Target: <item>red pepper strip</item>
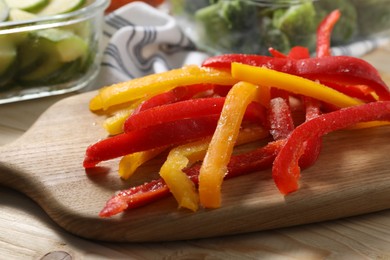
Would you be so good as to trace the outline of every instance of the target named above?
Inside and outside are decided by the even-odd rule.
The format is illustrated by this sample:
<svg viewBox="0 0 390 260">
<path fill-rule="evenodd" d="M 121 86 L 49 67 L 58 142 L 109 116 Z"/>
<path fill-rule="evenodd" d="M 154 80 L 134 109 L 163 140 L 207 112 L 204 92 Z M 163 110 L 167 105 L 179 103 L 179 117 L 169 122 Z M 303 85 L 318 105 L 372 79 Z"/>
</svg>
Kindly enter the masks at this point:
<svg viewBox="0 0 390 260">
<path fill-rule="evenodd" d="M 219 97 L 217 98 L 207 98 L 191 99 L 161 106 L 155 107 L 130 116 L 124 123 L 124 131 L 127 132 L 148 127 L 154 125 L 178 120 L 188 118 L 193 118 L 211 115 L 219 115 L 221 112 L 225 101 L 225 97 Z M 260 123 L 265 123 L 265 110 L 259 103 L 252 102 L 248 107 L 245 114 L 245 119 Z"/>
<path fill-rule="evenodd" d="M 292 47 L 288 55 L 288 58 L 295 59 L 305 59 L 310 57 L 310 53 L 308 48 L 301 46 L 296 46 Z"/>
<path fill-rule="evenodd" d="M 303 169 L 307 168 L 314 164 L 318 158 L 322 147 L 322 138 L 313 137 L 313 138 L 307 140 L 305 149 L 304 154 L 300 157 L 299 162 L 299 166 Z M 319 101 L 312 98 L 307 97 L 303 97 L 304 102 L 306 111 L 306 121 L 308 121 L 317 117 L 321 115 L 320 107 L 320 103 Z"/>
<path fill-rule="evenodd" d="M 264 67 L 278 71 L 287 73 L 307 78 L 313 80 L 318 80 L 322 82 L 332 82 L 347 85 L 366 85 L 373 89 L 377 94 L 380 100 L 390 100 L 390 92 L 386 84 L 381 78 L 377 70 L 367 62 L 358 58 L 346 56 L 335 56 L 315 58 L 299 59 L 297 60 L 293 59 L 277 58 L 265 56 L 249 54 L 223 54 L 225 55 L 211 57 L 205 60 L 202 66 L 224 69 L 230 69 L 233 62 L 241 63 L 254 66 Z"/>
<path fill-rule="evenodd" d="M 176 145 L 191 141 L 210 135 L 214 132 L 216 126 L 219 118 L 219 114 L 211 114 L 204 116 L 200 116 L 193 118 L 184 118 L 174 121 L 168 121 L 160 124 L 152 125 L 153 121 L 149 121 L 149 127 L 143 128 L 138 128 L 133 131 L 129 131 L 100 141 L 92 145 L 87 148 L 86 155 L 83 163 L 85 168 L 91 168 L 96 166 L 99 162 L 115 158 L 129 154 L 168 145 Z M 252 103 L 248 108 L 244 116 L 245 120 L 249 120 L 260 124 L 264 121 L 263 117 L 265 117 L 263 107 L 256 103 Z M 142 115 L 146 114 L 153 115 L 152 108 L 137 114 L 142 121 Z"/>
<path fill-rule="evenodd" d="M 110 217 L 120 213 L 127 209 L 137 208 L 158 200 L 158 199 L 169 196 L 171 194 L 168 187 L 160 177 L 159 179 L 125 190 L 121 191 L 108 200 L 105 206 L 98 215 L 101 217 Z M 264 147 L 238 155 L 233 155 L 227 167 L 228 169 L 226 179 L 235 177 L 250 173 L 251 172 L 264 170 L 270 168 L 273 161 L 284 142 L 284 140 L 271 142 Z M 197 184 L 199 175 L 200 165 L 197 164 L 183 170 L 195 184 Z"/>
<path fill-rule="evenodd" d="M 281 97 L 271 99 L 270 103 L 270 107 L 268 115 L 270 127 L 270 132 L 274 139 L 275 140 L 279 140 L 287 138 L 294 129 L 294 124 L 289 106 L 285 99 Z"/>
<path fill-rule="evenodd" d="M 296 191 L 298 188 L 298 182 L 300 175 L 300 169 L 298 164 L 298 160 L 305 150 L 305 144 L 308 139 L 315 138 L 319 138 L 324 135 L 333 131 L 349 127 L 357 123 L 370 121 L 381 120 L 390 121 L 390 101 L 379 101 L 345 108 L 319 116 L 300 125 L 293 131 L 276 157 L 273 164 L 272 175 L 276 185 L 282 194 L 287 194 Z"/>
<path fill-rule="evenodd" d="M 223 85 L 215 85 L 214 90 L 213 88 L 214 94 L 215 94 L 222 97 L 226 97 L 228 93 L 232 87 L 233 86 Z"/>
<path fill-rule="evenodd" d="M 122 190 L 107 201 L 105 207 L 100 211 L 99 216 L 102 217 L 110 217 L 114 215 L 118 214 L 128 209 L 137 208 L 148 204 L 159 199 L 166 197 L 170 194 L 169 188 L 165 183 L 161 177 L 159 179 L 151 181 L 135 187 L 126 190 Z"/>
<path fill-rule="evenodd" d="M 137 113 L 144 110 L 158 106 L 174 103 L 179 101 L 186 100 L 191 98 L 195 95 L 199 93 L 203 92 L 207 90 L 213 89 L 214 85 L 212 84 L 196 84 L 194 85 L 178 87 L 170 91 L 159 94 L 150 98 L 145 101 L 135 110 L 133 114 Z"/>
<path fill-rule="evenodd" d="M 339 19 L 341 14 L 339 10 L 334 10 L 334 11 L 327 15 L 321 22 L 318 27 L 316 37 L 317 35 L 317 47 L 316 49 L 317 57 L 320 57 L 331 56 L 331 48 L 330 50 L 331 36 L 332 32 L 335 25 Z"/>
<path fill-rule="evenodd" d="M 121 134 L 104 139 L 92 145 L 87 148 L 85 158 L 83 164 L 85 168 L 91 168 L 96 166 L 100 162 L 112 159 L 136 152 L 148 150 L 167 145 L 176 145 L 195 140 L 212 134 L 215 130 L 220 115 L 210 115 L 210 116 L 179 120 L 177 121 L 169 122 Z"/>
<path fill-rule="evenodd" d="M 317 57 L 323 57 L 331 55 L 331 50 L 330 48 L 332 31 L 340 16 L 340 12 L 337 10 L 332 12 L 327 16 L 323 20 L 318 27 L 317 32 L 317 44 L 316 53 Z M 322 137 L 314 137 L 307 140 L 305 149 L 304 154 L 300 157 L 299 162 L 299 166 L 302 168 L 307 168 L 314 164 L 318 158 L 322 147 Z M 311 98 L 307 97 L 303 97 L 304 102 L 306 109 L 306 121 L 308 121 L 319 116 L 321 114 L 320 107 L 320 102 Z M 301 58 L 309 58 L 309 53 L 307 56 Z M 344 93 L 343 91 L 340 92 Z"/>
<path fill-rule="evenodd" d="M 299 46 L 295 46 L 291 48 L 289 53 L 290 54 L 286 55 L 275 49 L 271 47 L 268 50 L 273 57 L 280 58 L 284 58 L 299 59 L 306 58 L 310 57 L 310 53 L 308 48 L 307 47 Z"/>
<path fill-rule="evenodd" d="M 365 102 L 373 102 L 378 100 L 372 95 L 374 91 L 369 87 L 365 85 L 341 85 L 336 83 L 330 82 L 322 82 L 323 84 L 351 97 L 357 98 Z"/>
<path fill-rule="evenodd" d="M 270 54 L 274 57 L 279 58 L 287 58 L 288 56 L 281 52 L 271 47 L 268 50 Z"/>
<path fill-rule="evenodd" d="M 288 105 L 290 103 L 289 100 L 289 98 L 291 94 L 289 91 L 282 89 L 271 87 L 270 90 L 270 99 L 277 98 L 279 97 L 284 99 Z"/>
</svg>

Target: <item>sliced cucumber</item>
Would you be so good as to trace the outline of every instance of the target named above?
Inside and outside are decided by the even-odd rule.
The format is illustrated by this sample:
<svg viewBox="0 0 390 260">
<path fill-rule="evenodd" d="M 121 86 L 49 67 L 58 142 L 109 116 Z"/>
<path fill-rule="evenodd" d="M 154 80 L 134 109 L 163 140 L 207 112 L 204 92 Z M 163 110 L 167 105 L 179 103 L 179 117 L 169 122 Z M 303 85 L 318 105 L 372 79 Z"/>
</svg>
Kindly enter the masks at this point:
<svg viewBox="0 0 390 260">
<path fill-rule="evenodd" d="M 51 15 L 60 14 L 70 12 L 78 9 L 82 7 L 86 2 L 85 0 L 52 0 L 38 13 L 41 15 L 46 15 L 44 16 Z"/>
<path fill-rule="evenodd" d="M 52 75 L 57 73 L 60 68 L 62 67 L 63 63 L 60 62 L 57 57 L 51 57 L 43 60 L 43 63 L 42 63 L 37 67 L 28 73 L 24 74 L 25 75 L 20 75 L 19 79 L 21 82 L 33 84 L 38 83 L 45 83 L 49 82 L 52 77 Z"/>
<path fill-rule="evenodd" d="M 70 31 L 66 31 L 58 29 L 48 29 L 46 30 L 42 30 L 37 32 L 37 37 L 47 40 L 53 44 L 54 50 L 59 55 L 60 61 L 65 62 L 69 62 L 84 56 L 87 54 L 88 47 L 85 41 L 80 37 Z"/>
<path fill-rule="evenodd" d="M 42 47 L 40 43 L 34 39 L 30 38 L 26 40 L 19 46 L 18 51 L 18 74 L 21 75 L 27 74 L 41 65 L 46 57 L 42 51 Z"/>
<path fill-rule="evenodd" d="M 32 12 L 37 11 L 48 4 L 48 0 L 5 0 L 5 1 L 10 8 L 14 8 Z"/>
<path fill-rule="evenodd" d="M 7 4 L 2 0 L 0 0 L 0 22 L 7 20 L 9 15 L 9 8 Z"/>
<path fill-rule="evenodd" d="M 9 15 L 8 20 L 10 21 L 14 21 L 31 20 L 36 19 L 38 16 L 36 14 L 19 9 L 15 8 L 11 8 L 9 12 Z"/>
<path fill-rule="evenodd" d="M 3 39 L 6 37 L 2 36 L 0 39 L 0 75 L 2 75 L 6 72 L 16 59 L 17 55 L 17 51 L 15 47 L 8 39 Z"/>
<path fill-rule="evenodd" d="M 65 82 L 69 80 L 77 78 L 82 72 L 81 68 L 82 64 L 82 59 L 78 59 L 73 61 L 72 62 L 64 63 L 62 67 L 58 70 L 56 75 L 50 79 L 50 82 L 59 83 Z"/>
<path fill-rule="evenodd" d="M 17 51 L 15 46 L 7 39 L 7 35 L 3 36 L 0 36 L 0 87 L 7 83 L 8 81 L 13 75 L 15 71 L 15 66 L 17 59 Z"/>
<path fill-rule="evenodd" d="M 49 29 L 32 32 L 29 38 L 29 41 L 24 43 L 19 49 L 20 64 L 18 81 L 26 85 L 52 83 L 58 83 L 75 75 L 79 72 L 82 61 L 85 60 L 88 54 L 88 46 L 80 37 L 69 31 L 65 31 L 57 29 Z"/>
</svg>

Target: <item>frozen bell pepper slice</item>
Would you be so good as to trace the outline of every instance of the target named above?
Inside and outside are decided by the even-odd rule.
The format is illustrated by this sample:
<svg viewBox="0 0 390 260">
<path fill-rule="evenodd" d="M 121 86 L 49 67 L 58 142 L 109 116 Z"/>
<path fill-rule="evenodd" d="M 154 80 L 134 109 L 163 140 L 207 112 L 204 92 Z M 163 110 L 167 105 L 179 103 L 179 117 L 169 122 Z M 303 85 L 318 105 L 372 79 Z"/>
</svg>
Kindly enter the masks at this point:
<svg viewBox="0 0 390 260">
<path fill-rule="evenodd" d="M 239 82 L 232 87 L 227 96 L 219 119 L 217 127 L 214 133 L 200 170 L 199 179 L 199 195 L 201 205 L 206 208 L 218 208 L 221 204 L 221 186 L 224 178 L 227 172 L 227 165 L 230 159 L 246 108 L 253 100 L 257 99 L 258 91 L 257 86 L 246 82 Z"/>
<path fill-rule="evenodd" d="M 306 141 L 312 138 L 319 138 L 327 133 L 348 127 L 360 122 L 379 120 L 390 120 L 390 101 L 378 101 L 341 109 L 336 111 L 321 115 L 306 122 L 296 127 L 287 140 L 285 144 L 281 149 L 274 161 L 272 169 L 272 175 L 277 187 L 282 194 L 287 194 L 296 191 L 299 185 L 300 169 L 298 162 L 305 149 L 305 145 Z"/>
<path fill-rule="evenodd" d="M 142 99 L 134 102 L 130 105 L 127 107 L 120 109 L 116 111 L 109 117 L 104 120 L 103 125 L 103 126 L 109 135 L 116 135 L 124 132 L 124 123 L 126 120 L 135 110 L 140 104 L 143 100 Z"/>
<path fill-rule="evenodd" d="M 100 162 L 112 159 L 137 152 L 144 151 L 168 145 L 177 145 L 196 140 L 211 135 L 214 131 L 218 121 L 219 115 L 210 115 L 212 116 L 201 117 L 193 119 L 185 119 L 157 125 L 117 135 L 101 140 L 87 148 L 83 164 L 85 168 L 90 168 L 95 167 Z"/>
<path fill-rule="evenodd" d="M 211 115 L 219 115 L 221 112 L 225 101 L 225 97 L 210 97 L 206 98 L 191 99 L 155 107 L 131 115 L 125 122 L 123 127 L 125 132 L 129 132 L 138 129 L 145 128 L 150 126 L 182 119 L 199 117 Z M 253 122 L 257 122 L 260 124 L 265 122 L 265 109 L 259 103 L 252 102 L 248 107 L 245 113 L 245 119 Z"/>
<path fill-rule="evenodd" d="M 202 161 L 207 151 L 210 142 L 210 138 L 209 138 L 193 143 L 182 145 L 172 149 L 169 154 L 160 171 L 160 175 L 166 183 L 179 205 L 179 207 L 187 208 L 193 211 L 197 211 L 199 204 L 199 197 L 194 183 L 183 170 L 184 169 L 198 161 Z M 265 138 L 268 134 L 264 128 L 258 127 L 248 127 L 250 128 L 245 128 L 240 132 L 235 144 L 235 145 L 239 145 L 251 142 Z"/>
<path fill-rule="evenodd" d="M 318 57 L 322 57 L 331 56 L 331 39 L 332 31 L 340 16 L 339 10 L 335 10 L 325 17 L 322 21 L 318 27 L 317 32 L 316 55 Z M 305 151 L 299 160 L 299 166 L 304 169 L 309 167 L 314 164 L 317 160 L 319 156 L 322 146 L 322 137 L 314 137 L 307 140 L 306 141 Z M 306 111 L 306 122 L 321 115 L 321 111 L 320 108 L 321 104 L 318 100 L 308 97 L 302 97 L 305 107 Z M 303 56 L 302 58 L 308 58 L 309 54 L 305 57 Z M 346 90 L 343 87 L 342 90 Z M 341 91 L 339 92 L 346 93 Z"/>
<path fill-rule="evenodd" d="M 170 151 L 166 160 L 160 170 L 160 176 L 161 176 L 178 203 L 180 209 L 182 207 L 193 211 L 197 211 L 199 204 L 199 197 L 194 183 L 182 170 L 191 164 L 197 161 L 203 160 L 206 151 L 210 140 L 207 139 L 174 148 Z"/>
<path fill-rule="evenodd" d="M 162 178 L 160 178 L 135 187 L 120 191 L 107 201 L 106 204 L 99 214 L 100 217 L 110 217 L 126 210 L 141 207 L 165 197 L 169 196 L 170 192 L 168 187 Z M 227 167 L 228 171 L 227 172 L 226 179 L 232 178 L 256 171 L 264 170 L 270 168 L 274 159 L 285 141 L 281 140 L 269 143 L 265 146 L 242 154 L 232 156 Z M 198 185 L 198 179 L 200 167 L 199 163 L 183 170 L 191 181 Z M 259 133 L 249 131 L 249 135 L 253 137 L 258 136 L 266 136 L 268 133 L 264 130 L 259 129 Z M 244 140 L 254 140 L 247 135 L 242 142 L 247 142 Z M 241 143 L 242 134 L 240 133 L 238 140 L 236 141 Z M 242 132 L 248 133 L 245 128 Z"/>
<path fill-rule="evenodd" d="M 289 57 L 285 54 L 277 50 L 272 47 L 270 47 L 269 49 L 268 47 L 268 52 L 270 53 L 272 57 L 281 58 L 287 58 Z"/>
<path fill-rule="evenodd" d="M 172 90 L 177 87 L 198 84 L 211 84 L 232 85 L 237 82 L 228 72 L 212 68 L 201 67 L 194 65 L 189 65 L 178 69 L 175 69 L 165 72 L 153 74 L 139 78 L 136 78 L 126 82 L 119 83 L 106 87 L 100 89 L 98 93 L 90 102 L 89 106 L 91 111 L 104 110 L 111 106 L 145 97 L 147 95 L 155 95 Z"/>
<path fill-rule="evenodd" d="M 135 113 L 136 113 L 155 107 L 159 106 L 173 103 L 189 99 L 194 97 L 194 96 L 206 91 L 214 88 L 214 84 L 194 84 L 196 85 L 182 86 L 178 87 L 171 90 L 167 92 L 162 93 L 152 97 L 146 100 L 136 109 Z"/>
<path fill-rule="evenodd" d="M 310 52 L 308 48 L 307 47 L 299 46 L 295 46 L 293 47 L 292 47 L 288 55 L 288 58 L 293 59 L 305 59 L 310 58 Z"/>
<path fill-rule="evenodd" d="M 265 56 L 249 54 L 223 54 L 225 55 L 210 57 L 203 62 L 202 66 L 223 69 L 231 69 L 233 63 L 240 63 L 253 66 L 262 67 L 290 74 L 299 76 L 313 80 L 318 80 L 325 83 L 330 82 L 345 85 L 366 85 L 374 90 L 380 100 L 390 100 L 390 91 L 386 84 L 382 79 L 378 71 L 369 63 L 359 58 L 346 56 L 331 56 L 302 59 L 295 59 L 277 58 Z"/>
<path fill-rule="evenodd" d="M 119 166 L 118 173 L 121 178 L 125 180 L 132 176 L 139 167 L 146 162 L 154 158 L 160 154 L 168 148 L 168 146 L 164 146 L 164 147 L 155 148 L 150 150 L 132 153 L 133 154 L 126 155 L 122 157 L 119 163 Z"/>
<path fill-rule="evenodd" d="M 252 84 L 271 86 L 277 88 L 283 89 L 295 94 L 299 94 L 311 97 L 334 105 L 340 107 L 346 107 L 361 104 L 362 102 L 341 93 L 333 89 L 321 84 L 305 78 L 261 67 L 253 66 L 234 62 L 232 65 L 232 76 L 239 80 L 254 83 Z"/>
<path fill-rule="evenodd" d="M 281 97 L 277 97 L 272 99 L 271 99 L 269 112 L 268 113 L 270 132 L 274 139 L 275 140 L 279 140 L 287 138 L 294 129 L 295 128 L 294 124 L 289 105 L 285 99 Z"/>
<path fill-rule="evenodd" d="M 334 27 L 341 15 L 340 11 L 338 10 L 334 10 L 323 19 L 319 25 L 317 29 L 317 31 L 316 38 L 317 36 L 316 53 L 317 57 L 320 57 L 331 56 L 331 50 L 330 46 L 331 40 L 331 35 Z"/>
</svg>

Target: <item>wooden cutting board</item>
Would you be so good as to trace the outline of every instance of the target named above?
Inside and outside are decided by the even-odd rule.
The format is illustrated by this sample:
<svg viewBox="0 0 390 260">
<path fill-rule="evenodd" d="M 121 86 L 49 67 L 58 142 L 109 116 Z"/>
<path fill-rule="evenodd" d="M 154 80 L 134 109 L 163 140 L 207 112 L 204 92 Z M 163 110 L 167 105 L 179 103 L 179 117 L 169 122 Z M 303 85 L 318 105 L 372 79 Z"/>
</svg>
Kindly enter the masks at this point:
<svg viewBox="0 0 390 260">
<path fill-rule="evenodd" d="M 38 203 L 53 220 L 66 230 L 82 237 L 98 240 L 115 241 L 163 241 L 192 239 L 256 231 L 323 221 L 372 212 L 390 208 L 390 127 L 386 127 L 349 131 L 341 131 L 329 134 L 324 139 L 323 150 L 317 164 L 303 172 L 299 191 L 285 197 L 280 194 L 273 183 L 270 171 L 258 172 L 225 181 L 223 185 L 223 204 L 221 208 L 212 210 L 201 210 L 195 213 L 178 208 L 173 198 L 169 197 L 142 208 L 132 210 L 108 219 L 99 218 L 98 213 L 109 198 L 117 191 L 144 182 L 157 173 L 159 160 L 153 161 L 128 181 L 121 180 L 117 175 L 118 159 L 102 163 L 93 174 L 87 175 L 82 165 L 86 147 L 107 135 L 100 125 L 104 118 L 88 111 L 88 102 L 95 93 L 91 92 L 64 99 L 49 108 L 21 138 L 10 144 L 0 148 L 0 184 L 11 187 L 24 193 Z"/>
</svg>

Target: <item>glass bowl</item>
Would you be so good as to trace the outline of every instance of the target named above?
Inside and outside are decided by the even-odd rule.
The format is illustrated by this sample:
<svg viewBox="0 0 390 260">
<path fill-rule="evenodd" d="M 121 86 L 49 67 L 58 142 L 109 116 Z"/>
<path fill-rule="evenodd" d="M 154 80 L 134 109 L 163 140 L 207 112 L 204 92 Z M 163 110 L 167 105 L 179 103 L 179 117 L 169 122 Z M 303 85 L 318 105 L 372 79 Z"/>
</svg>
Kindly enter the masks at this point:
<svg viewBox="0 0 390 260">
<path fill-rule="evenodd" d="M 182 29 L 196 45 L 200 49 L 212 54 L 231 53 L 252 53 L 268 55 L 268 48 L 272 47 L 282 52 L 288 52 L 292 46 L 298 45 L 308 47 L 312 52 L 315 48 L 316 30 L 319 22 L 329 13 L 335 9 L 339 9 L 342 15 L 335 27 L 332 36 L 332 46 L 347 44 L 379 34 L 389 34 L 390 24 L 390 0 L 170 0 L 170 6 L 172 14 L 177 20 Z"/>
<path fill-rule="evenodd" d="M 66 93 L 82 89 L 88 86 L 96 78 L 100 65 L 102 51 L 101 44 L 104 11 L 110 0 L 89 0 L 84 7 L 68 13 L 53 15 L 25 17 L 19 21 L 10 21 L 0 22 L 0 77 L 0 104 Z"/>
</svg>

